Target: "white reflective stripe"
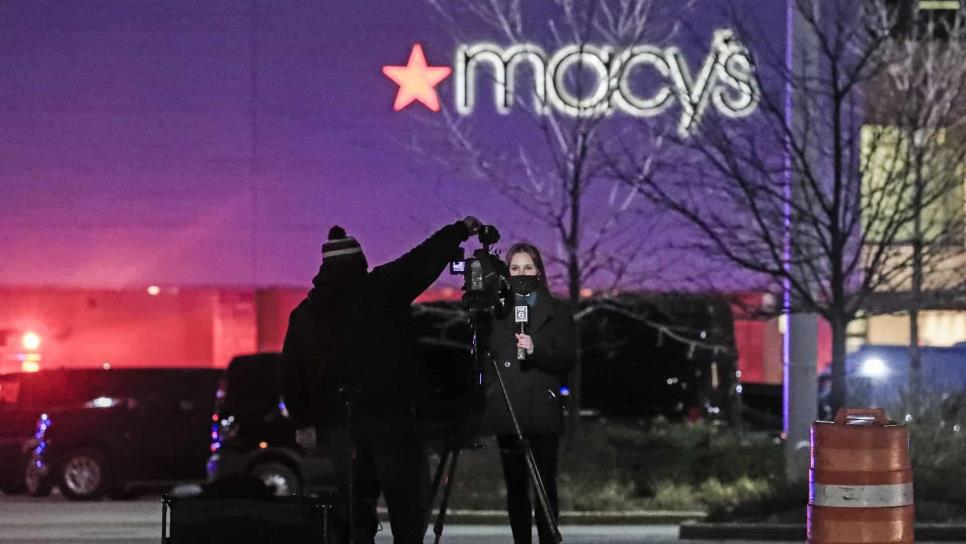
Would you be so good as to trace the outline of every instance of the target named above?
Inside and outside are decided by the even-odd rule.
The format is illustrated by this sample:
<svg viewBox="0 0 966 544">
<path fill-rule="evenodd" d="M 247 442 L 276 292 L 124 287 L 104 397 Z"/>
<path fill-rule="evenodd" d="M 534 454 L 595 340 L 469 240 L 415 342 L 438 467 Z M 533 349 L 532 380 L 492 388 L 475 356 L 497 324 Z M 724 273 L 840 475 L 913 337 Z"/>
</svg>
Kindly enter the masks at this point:
<svg viewBox="0 0 966 544">
<path fill-rule="evenodd" d="M 352 247 L 354 248 L 340 249 L 342 250 L 324 251 L 323 253 L 323 258 L 352 254 L 361 252 L 361 247 Z"/>
<path fill-rule="evenodd" d="M 893 507 L 909 505 L 913 504 L 913 483 L 878 485 L 856 485 L 852 486 L 812 484 L 810 492 L 810 503 L 816 506 L 841 507 Z"/>
</svg>

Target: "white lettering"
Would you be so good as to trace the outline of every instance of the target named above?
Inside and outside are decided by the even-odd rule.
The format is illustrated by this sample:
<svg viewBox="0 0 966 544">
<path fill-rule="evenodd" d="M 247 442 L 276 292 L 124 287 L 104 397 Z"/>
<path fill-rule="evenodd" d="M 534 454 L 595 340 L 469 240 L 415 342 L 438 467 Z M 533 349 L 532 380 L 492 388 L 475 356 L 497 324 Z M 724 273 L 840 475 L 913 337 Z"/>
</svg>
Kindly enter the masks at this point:
<svg viewBox="0 0 966 544">
<path fill-rule="evenodd" d="M 472 112 L 475 102 L 475 78 L 476 68 L 479 63 L 486 63 L 491 67 L 494 86 L 494 99 L 497 111 L 503 114 L 509 113 L 515 97 L 516 68 L 523 63 L 530 63 L 534 76 L 534 107 L 537 112 L 544 113 L 546 105 L 546 87 L 545 76 L 547 72 L 544 51 L 538 46 L 530 44 L 518 44 L 505 50 L 495 44 L 484 43 L 472 45 L 463 45 L 458 48 L 454 70 L 456 85 L 456 105 L 458 113 L 466 115 Z"/>
<path fill-rule="evenodd" d="M 663 112 L 671 103 L 673 96 L 671 89 L 666 86 L 659 87 L 653 96 L 648 98 L 640 98 L 635 95 L 630 86 L 630 76 L 633 70 L 639 66 L 651 65 L 666 82 L 670 76 L 670 67 L 665 58 L 662 50 L 648 45 L 641 45 L 625 50 L 620 57 L 616 59 L 611 69 L 611 77 L 617 81 L 618 92 L 612 94 L 612 99 L 616 107 L 627 114 L 640 117 L 654 116 Z"/>
<path fill-rule="evenodd" d="M 557 110 L 574 117 L 591 117 L 607 113 L 609 106 L 607 100 L 610 90 L 610 80 L 608 66 L 611 50 L 587 45 L 563 47 L 551 58 L 547 67 L 546 80 L 551 103 Z M 592 69 L 596 77 L 596 85 L 592 93 L 583 98 L 570 93 L 565 80 L 568 70 L 575 67 Z"/>
<path fill-rule="evenodd" d="M 675 46 L 663 49 L 650 45 L 636 45 L 614 55 L 613 48 L 590 45 L 571 45 L 562 48 L 549 57 L 541 47 L 531 43 L 519 44 L 506 48 L 490 43 L 463 45 L 458 48 L 454 66 L 456 110 L 462 115 L 470 115 L 475 107 L 476 75 L 479 65 L 487 65 L 492 76 L 495 107 L 500 114 L 511 112 L 517 92 L 517 72 L 520 65 L 527 65 L 533 74 L 533 110 L 540 115 L 552 110 L 571 117 L 590 117 L 610 114 L 616 111 L 636 117 L 651 117 L 664 113 L 676 100 L 681 109 L 677 132 L 684 138 L 695 132 L 709 104 L 726 117 L 741 118 L 754 112 L 760 99 L 754 65 L 747 50 L 729 30 L 716 30 L 713 36 L 710 51 L 696 75 L 692 75 L 685 58 Z M 663 84 L 654 87 L 651 96 L 639 96 L 632 85 L 636 77 L 656 73 Z M 571 71 L 589 69 L 593 83 L 586 89 L 578 88 L 576 94 L 570 87 L 588 82 L 586 73 Z"/>
</svg>

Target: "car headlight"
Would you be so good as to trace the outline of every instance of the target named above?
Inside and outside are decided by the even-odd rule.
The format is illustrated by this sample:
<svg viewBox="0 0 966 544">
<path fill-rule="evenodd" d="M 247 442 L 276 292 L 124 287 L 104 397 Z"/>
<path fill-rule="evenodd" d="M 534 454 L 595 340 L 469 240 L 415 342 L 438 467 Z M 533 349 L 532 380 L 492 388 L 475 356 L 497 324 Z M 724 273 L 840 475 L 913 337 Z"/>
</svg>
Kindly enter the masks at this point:
<svg viewBox="0 0 966 544">
<path fill-rule="evenodd" d="M 874 356 L 866 359 L 861 363 L 860 374 L 865 377 L 872 378 L 881 378 L 887 376 L 889 373 L 889 367 L 883 359 Z"/>
</svg>

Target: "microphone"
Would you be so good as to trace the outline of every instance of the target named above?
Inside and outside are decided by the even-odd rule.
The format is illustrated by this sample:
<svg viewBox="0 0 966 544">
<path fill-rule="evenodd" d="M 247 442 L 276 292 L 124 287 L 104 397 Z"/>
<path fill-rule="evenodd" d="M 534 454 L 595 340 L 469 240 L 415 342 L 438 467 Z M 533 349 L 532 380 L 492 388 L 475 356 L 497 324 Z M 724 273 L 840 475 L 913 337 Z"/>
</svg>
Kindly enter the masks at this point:
<svg viewBox="0 0 966 544">
<path fill-rule="evenodd" d="M 525 326 L 529 324 L 529 306 L 525 302 L 525 298 L 522 305 L 521 303 L 519 295 L 514 311 L 515 319 L 519 333 L 525 333 Z M 520 361 L 526 360 L 527 352 L 525 348 L 517 347 L 517 360 Z"/>
</svg>

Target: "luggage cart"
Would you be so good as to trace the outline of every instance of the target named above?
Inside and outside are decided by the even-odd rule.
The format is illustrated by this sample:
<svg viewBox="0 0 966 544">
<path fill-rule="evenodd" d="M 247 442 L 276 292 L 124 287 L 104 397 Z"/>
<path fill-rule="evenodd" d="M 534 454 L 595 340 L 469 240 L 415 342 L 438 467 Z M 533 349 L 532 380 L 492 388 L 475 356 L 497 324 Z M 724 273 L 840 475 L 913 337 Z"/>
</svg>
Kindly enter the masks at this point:
<svg viewBox="0 0 966 544">
<path fill-rule="evenodd" d="M 325 497 L 275 497 L 268 499 L 208 497 L 203 496 L 183 497 L 173 497 L 166 494 L 162 496 L 162 544 L 177 544 L 260 543 L 281 542 L 297 544 L 327 544 L 330 539 L 332 502 Z"/>
</svg>

